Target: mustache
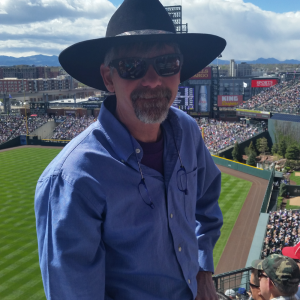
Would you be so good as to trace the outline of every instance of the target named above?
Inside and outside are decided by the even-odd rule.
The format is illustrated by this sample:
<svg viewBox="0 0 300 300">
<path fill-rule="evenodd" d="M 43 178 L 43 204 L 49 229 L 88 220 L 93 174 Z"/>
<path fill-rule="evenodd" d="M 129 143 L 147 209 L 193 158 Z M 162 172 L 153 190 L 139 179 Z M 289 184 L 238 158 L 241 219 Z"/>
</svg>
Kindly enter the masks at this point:
<svg viewBox="0 0 300 300">
<path fill-rule="evenodd" d="M 168 88 L 156 87 L 158 88 L 152 89 L 148 88 L 136 89 L 132 92 L 130 96 L 132 100 L 132 101 L 136 101 L 140 98 L 144 99 L 163 98 L 167 98 L 168 102 L 169 102 L 172 97 L 172 93 L 170 89 Z"/>
</svg>

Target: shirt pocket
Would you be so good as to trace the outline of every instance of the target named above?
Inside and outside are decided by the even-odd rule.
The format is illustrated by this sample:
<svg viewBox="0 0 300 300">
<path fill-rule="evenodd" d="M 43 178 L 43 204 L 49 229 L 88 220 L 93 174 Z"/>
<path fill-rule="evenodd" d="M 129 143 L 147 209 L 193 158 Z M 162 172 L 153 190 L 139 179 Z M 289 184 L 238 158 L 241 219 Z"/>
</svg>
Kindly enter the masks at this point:
<svg viewBox="0 0 300 300">
<path fill-rule="evenodd" d="M 194 169 L 194 170 L 185 174 L 182 174 L 180 180 L 183 188 L 185 185 L 187 189 L 187 193 L 184 193 L 184 204 L 185 214 L 187 221 L 191 223 L 194 227 L 195 223 L 195 212 L 196 208 L 197 188 L 197 168 Z"/>
</svg>

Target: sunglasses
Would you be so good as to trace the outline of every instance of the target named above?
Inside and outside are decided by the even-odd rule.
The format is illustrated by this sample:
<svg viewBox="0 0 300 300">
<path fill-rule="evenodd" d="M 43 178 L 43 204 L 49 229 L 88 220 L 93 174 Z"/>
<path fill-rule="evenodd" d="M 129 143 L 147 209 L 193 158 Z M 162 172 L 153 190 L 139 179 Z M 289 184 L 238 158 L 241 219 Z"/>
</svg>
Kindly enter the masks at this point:
<svg viewBox="0 0 300 300">
<path fill-rule="evenodd" d="M 145 76 L 147 72 L 150 65 L 151 64 L 155 70 L 158 75 L 164 77 L 172 76 L 178 73 L 181 69 L 183 61 L 183 56 L 180 54 L 173 53 L 175 54 L 168 54 L 159 56 L 152 58 L 136 58 L 134 57 L 130 58 L 126 58 L 116 59 L 110 62 L 109 66 L 115 68 L 122 79 L 133 80 L 139 79 Z"/>
<path fill-rule="evenodd" d="M 252 288 L 260 288 L 260 286 L 258 286 L 254 284 L 253 285 L 250 281 L 249 284 L 249 286 Z"/>
<path fill-rule="evenodd" d="M 259 271 L 258 273 L 258 277 L 261 278 L 261 277 L 270 278 L 268 276 L 263 273 L 261 272 L 263 271 Z"/>
</svg>

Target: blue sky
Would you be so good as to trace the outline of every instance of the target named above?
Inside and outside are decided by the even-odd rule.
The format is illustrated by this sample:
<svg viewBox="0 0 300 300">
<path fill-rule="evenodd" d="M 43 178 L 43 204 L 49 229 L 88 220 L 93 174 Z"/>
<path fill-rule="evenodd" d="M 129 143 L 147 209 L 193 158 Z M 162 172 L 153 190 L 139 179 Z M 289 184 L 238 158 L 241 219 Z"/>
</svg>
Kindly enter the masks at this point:
<svg viewBox="0 0 300 300">
<path fill-rule="evenodd" d="M 244 2 L 247 3 L 251 3 L 266 11 L 272 11 L 277 13 L 281 13 L 294 11 L 300 11 L 300 0 L 253 0 L 249 1 L 245 0 Z M 116 6 L 120 5 L 123 1 L 121 0 L 110 0 L 110 3 L 111 2 Z M 185 4 L 190 0 L 182 0 L 183 9 L 184 8 Z M 177 0 L 177 5 L 181 5 L 181 0 Z"/>
<path fill-rule="evenodd" d="M 227 46 L 223 53 L 223 59 L 254 60 L 261 57 L 266 58 L 275 58 L 280 60 L 293 59 L 300 60 L 300 0 L 182 0 L 183 10 L 183 22 L 188 24 L 189 33 L 204 33 L 217 35 L 226 39 Z M 121 4 L 123 0 L 0 0 L 0 55 L 20 57 L 39 54 L 50 55 L 58 55 L 62 50 L 75 43 L 85 40 L 104 37 L 107 25 L 117 6 Z M 160 0 L 164 6 L 181 4 L 181 0 Z"/>
<path fill-rule="evenodd" d="M 281 13 L 294 11 L 300 11 L 300 1 L 298 0 L 253 0 L 251 1 L 245 1 L 243 2 L 248 2 L 253 4 L 259 7 L 264 10 L 268 11 L 272 11 L 277 13 Z"/>
</svg>

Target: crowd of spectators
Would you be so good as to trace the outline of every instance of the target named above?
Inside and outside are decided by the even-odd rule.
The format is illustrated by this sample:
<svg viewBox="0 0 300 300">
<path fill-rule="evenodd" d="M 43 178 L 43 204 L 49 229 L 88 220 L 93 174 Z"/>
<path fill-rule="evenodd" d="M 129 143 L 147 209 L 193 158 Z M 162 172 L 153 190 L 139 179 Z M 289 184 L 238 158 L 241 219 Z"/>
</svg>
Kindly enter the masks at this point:
<svg viewBox="0 0 300 300">
<path fill-rule="evenodd" d="M 262 129 L 251 125 L 242 124 L 238 122 L 232 122 L 218 121 L 214 119 L 201 118 L 196 120 L 200 129 L 201 133 L 204 128 L 204 142 L 211 153 L 216 153 L 221 150 L 231 146 L 237 141 L 239 143 L 248 139 L 256 135 L 262 131 Z M 61 123 L 54 129 L 53 134 L 49 139 L 67 140 L 71 140 L 83 131 L 94 122 L 96 121 L 96 118 L 92 116 L 86 117 L 64 116 L 55 120 L 59 119 Z M 0 120 L 0 144 L 16 137 L 22 134 L 26 134 L 26 122 L 24 116 L 3 116 Z M 47 117 L 37 117 L 33 118 L 28 118 L 27 124 L 29 134 L 49 120 Z"/>
<path fill-rule="evenodd" d="M 282 254 L 282 247 L 288 247 L 295 246 L 300 240 L 300 215 L 299 211 L 294 211 L 285 209 L 285 210 L 276 211 L 269 214 L 269 218 L 266 235 L 261 256 L 262 259 L 272 254 Z"/>
<path fill-rule="evenodd" d="M 232 122 L 220 121 L 213 119 L 200 118 L 196 120 L 198 124 L 200 131 L 204 130 L 204 141 L 207 147 L 211 153 L 216 153 L 223 149 L 224 149 L 233 145 L 237 142 L 240 143 L 260 133 L 263 129 L 259 127 L 249 124 L 243 124 L 239 122 Z"/>
<path fill-rule="evenodd" d="M 78 135 L 94 122 L 97 120 L 94 116 L 82 117 L 79 118 L 71 116 L 69 116 L 65 118 L 64 122 L 57 126 L 53 132 L 53 136 L 50 138 L 53 139 L 66 140 L 70 140 L 77 136 Z"/>
<path fill-rule="evenodd" d="M 296 114 L 300 112 L 300 83 L 297 84 L 292 86 L 288 88 L 281 93 L 275 96 L 270 100 L 259 107 L 260 110 L 272 111 L 273 112 Z"/>
<path fill-rule="evenodd" d="M 239 106 L 238 108 L 249 109 L 253 109 L 262 111 L 266 111 L 282 113 L 298 114 L 300 111 L 300 84 L 299 80 L 295 82 L 293 81 L 286 81 L 266 89 L 264 89 L 258 94 L 254 96 L 249 100 Z"/>
<path fill-rule="evenodd" d="M 26 125 L 26 119 L 22 116 L 18 116 L 6 115 L 4 116 L 0 116 L 0 144 L 1 144 L 21 135 L 25 135 L 27 134 Z M 27 119 L 28 134 L 30 134 L 31 133 L 44 124 L 48 122 L 49 118 L 45 116 L 43 117 L 31 117 Z"/>
</svg>

